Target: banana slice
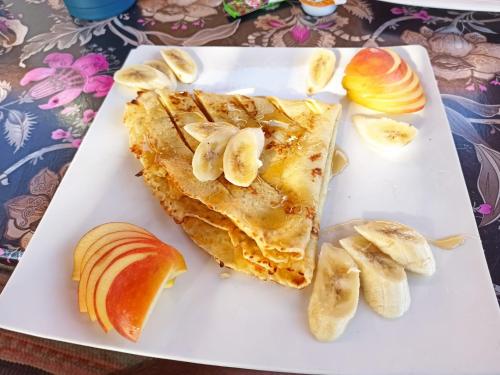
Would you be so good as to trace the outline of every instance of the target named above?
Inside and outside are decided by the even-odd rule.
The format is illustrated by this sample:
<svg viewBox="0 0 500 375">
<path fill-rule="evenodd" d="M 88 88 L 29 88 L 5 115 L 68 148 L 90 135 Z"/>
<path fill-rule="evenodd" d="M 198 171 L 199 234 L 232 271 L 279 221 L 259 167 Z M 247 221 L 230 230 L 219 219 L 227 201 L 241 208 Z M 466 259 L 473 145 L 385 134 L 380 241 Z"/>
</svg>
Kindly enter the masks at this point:
<svg viewBox="0 0 500 375">
<path fill-rule="evenodd" d="M 157 89 L 170 88 L 172 84 L 169 78 L 162 72 L 147 65 L 140 65 L 138 64 L 125 67 L 114 73 L 114 80 L 119 83 L 132 88 L 146 90 L 152 90 Z"/>
<path fill-rule="evenodd" d="M 260 158 L 265 142 L 264 134 L 261 128 L 244 128 L 231 138 L 227 145 L 223 159 L 223 166 L 225 178 L 230 182 L 237 186 L 248 187 L 254 181 L 258 174 L 258 170 L 262 165 Z"/>
<path fill-rule="evenodd" d="M 418 130 L 413 126 L 404 122 L 400 122 L 387 118 L 376 118 L 359 115 L 354 115 L 352 121 L 361 137 L 370 145 L 379 150 L 384 151 L 390 151 L 400 149 L 411 142 L 416 137 Z"/>
<path fill-rule="evenodd" d="M 422 235 L 412 228 L 398 222 L 386 221 L 372 221 L 365 224 L 354 227 L 357 232 L 369 241 L 376 245 L 382 252 L 388 255 L 406 269 L 413 272 L 429 276 L 435 272 L 436 266 L 434 258 L 430 247 L 427 241 Z"/>
<path fill-rule="evenodd" d="M 223 159 L 224 151 L 231 137 L 238 131 L 237 127 L 235 132 L 233 129 L 221 129 L 213 133 L 199 144 L 194 153 L 192 161 L 193 175 L 201 182 L 216 180 L 223 172 Z"/>
<path fill-rule="evenodd" d="M 351 256 L 343 249 L 324 243 L 322 246 L 318 261 L 318 266 L 314 283 L 313 290 L 309 303 L 308 310 L 309 327 L 313 335 L 320 341 L 331 341 L 336 339 L 343 333 L 349 322 L 355 314 L 358 305 L 360 284 L 359 270 Z"/>
<path fill-rule="evenodd" d="M 169 79 L 171 83 L 170 87 L 166 87 L 170 90 L 174 91 L 177 87 L 177 79 L 174 73 L 173 72 L 165 62 L 160 60 L 149 60 L 144 63 L 145 65 L 150 66 L 155 69 L 165 74 Z"/>
<path fill-rule="evenodd" d="M 195 81 L 197 75 L 198 69 L 196 64 L 192 57 L 186 51 L 176 48 L 170 48 L 161 51 L 161 54 L 167 64 L 172 70 L 176 76 L 181 82 L 186 83 L 191 83 Z"/>
<path fill-rule="evenodd" d="M 309 63 L 308 85 L 307 92 L 309 96 L 320 91 L 329 83 L 334 73 L 336 61 L 335 55 L 332 51 L 325 49 L 318 49 L 313 55 Z"/>
<path fill-rule="evenodd" d="M 184 126 L 184 130 L 195 139 L 199 142 L 202 142 L 215 133 L 222 130 L 232 132 L 232 136 L 238 132 L 239 128 L 235 126 L 225 122 L 197 122 L 195 123 L 190 123 Z"/>
<path fill-rule="evenodd" d="M 409 288 L 406 274 L 402 266 L 397 263 L 387 255 L 383 253 L 373 244 L 361 236 L 350 236 L 339 241 L 341 245 L 353 258 L 361 271 L 361 285 L 364 296 L 369 306 L 376 312 L 382 316 L 388 318 L 397 318 L 404 314 L 408 309 L 410 305 L 410 299 Z"/>
</svg>

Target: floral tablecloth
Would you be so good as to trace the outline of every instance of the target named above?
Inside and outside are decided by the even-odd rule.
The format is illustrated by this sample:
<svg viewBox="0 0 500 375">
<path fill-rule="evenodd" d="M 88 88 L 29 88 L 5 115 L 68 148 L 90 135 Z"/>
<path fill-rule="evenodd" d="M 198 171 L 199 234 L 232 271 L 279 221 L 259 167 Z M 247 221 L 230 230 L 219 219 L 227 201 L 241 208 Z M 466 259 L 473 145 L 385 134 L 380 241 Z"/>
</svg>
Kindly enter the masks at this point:
<svg viewBox="0 0 500 375">
<path fill-rule="evenodd" d="M 500 296 L 500 197 L 500 14 L 416 8 L 366 0 L 350 0 L 333 15 L 321 19 L 305 16 L 296 2 L 283 2 L 273 11 L 257 11 L 241 19 L 233 20 L 224 13 L 221 0 L 139 0 L 133 8 L 117 17 L 97 22 L 74 21 L 68 14 L 61 0 L 8 0 L 0 2 L 0 200 L 0 259 L 3 274 L 8 275 L 21 257 L 62 178 L 103 100 L 113 83 L 112 74 L 121 66 L 130 50 L 140 44 L 254 46 L 314 46 L 329 47 L 419 44 L 428 49 L 446 108 L 469 192 L 472 209 L 476 217 L 495 289 Z M 260 1 L 245 0 L 250 7 Z"/>
</svg>

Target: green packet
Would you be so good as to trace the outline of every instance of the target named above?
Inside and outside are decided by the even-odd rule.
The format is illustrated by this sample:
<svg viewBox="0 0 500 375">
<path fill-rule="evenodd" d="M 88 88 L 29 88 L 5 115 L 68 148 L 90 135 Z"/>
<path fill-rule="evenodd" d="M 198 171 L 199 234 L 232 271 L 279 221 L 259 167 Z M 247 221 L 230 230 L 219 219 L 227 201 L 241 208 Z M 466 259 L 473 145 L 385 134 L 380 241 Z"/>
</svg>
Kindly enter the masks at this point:
<svg viewBox="0 0 500 375">
<path fill-rule="evenodd" d="M 285 0 L 224 0 L 223 5 L 225 12 L 234 18 L 237 18 L 258 10 L 263 9 L 271 10 L 277 8 L 280 2 Z"/>
</svg>

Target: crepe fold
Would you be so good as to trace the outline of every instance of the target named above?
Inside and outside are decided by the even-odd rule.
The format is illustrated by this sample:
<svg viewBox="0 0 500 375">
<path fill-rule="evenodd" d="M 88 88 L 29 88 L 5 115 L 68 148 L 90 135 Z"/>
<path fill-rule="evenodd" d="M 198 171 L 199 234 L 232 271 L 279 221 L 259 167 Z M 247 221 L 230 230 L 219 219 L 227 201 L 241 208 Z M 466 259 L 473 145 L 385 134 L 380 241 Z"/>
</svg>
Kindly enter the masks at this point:
<svg viewBox="0 0 500 375">
<path fill-rule="evenodd" d="M 254 97 L 214 94 L 196 91 L 192 94 L 164 91 L 142 92 L 126 106 L 124 121 L 129 130 L 130 149 L 143 164 L 143 179 L 166 211 L 183 229 L 194 242 L 217 260 L 220 264 L 265 280 L 272 280 L 290 287 L 301 288 L 309 284 L 313 276 L 320 218 L 330 177 L 336 131 L 341 109 L 339 104 L 327 104 L 312 100 L 282 100 L 272 97 Z M 221 177 L 214 181 L 202 182 L 196 179 L 192 171 L 192 158 L 198 142 L 183 129 L 188 123 L 223 121 L 241 127 L 262 127 L 266 137 L 265 147 L 261 157 L 263 164 L 255 181 L 247 188 L 236 186 Z"/>
</svg>

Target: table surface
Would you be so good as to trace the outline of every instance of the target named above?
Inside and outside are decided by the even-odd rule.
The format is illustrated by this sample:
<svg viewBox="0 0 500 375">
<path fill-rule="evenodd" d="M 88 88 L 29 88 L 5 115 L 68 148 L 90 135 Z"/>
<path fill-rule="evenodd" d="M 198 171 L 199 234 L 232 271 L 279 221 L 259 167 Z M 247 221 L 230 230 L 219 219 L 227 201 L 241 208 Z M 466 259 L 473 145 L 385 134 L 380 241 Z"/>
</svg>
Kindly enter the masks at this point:
<svg viewBox="0 0 500 375">
<path fill-rule="evenodd" d="M 0 201 L 4 207 L 0 211 L 0 287 L 5 283 L 21 256 L 112 83 L 112 74 L 121 66 L 130 50 L 140 44 L 255 46 L 277 47 L 290 46 L 351 47 L 420 44 L 428 50 L 453 132 L 473 211 L 478 225 L 495 290 L 500 294 L 500 164 L 500 14 L 418 8 L 365 0 L 350 0 L 333 15 L 322 18 L 307 17 L 296 2 L 284 2 L 273 11 L 258 11 L 237 20 L 227 17 L 222 8 L 222 0 L 139 0 L 133 8 L 117 17 L 95 22 L 74 21 L 68 14 L 61 0 L 0 0 Z M 0 345 L 0 360 L 12 361 L 54 373 L 94 374 L 121 371 L 128 373 L 159 373 L 171 372 L 207 373 L 207 366 L 181 364 L 96 350 L 0 331 L 0 342 L 8 343 L 10 350 Z M 260 1 L 244 0 L 251 5 Z"/>
</svg>

